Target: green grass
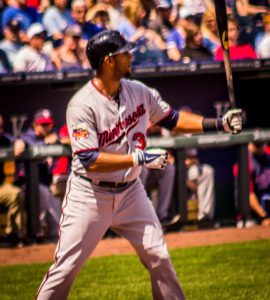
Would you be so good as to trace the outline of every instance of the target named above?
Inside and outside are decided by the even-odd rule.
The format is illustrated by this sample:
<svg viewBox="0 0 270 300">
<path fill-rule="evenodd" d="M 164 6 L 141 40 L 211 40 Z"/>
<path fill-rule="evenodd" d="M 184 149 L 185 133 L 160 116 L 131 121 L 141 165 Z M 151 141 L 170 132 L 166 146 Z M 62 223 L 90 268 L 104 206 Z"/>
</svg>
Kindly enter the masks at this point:
<svg viewBox="0 0 270 300">
<path fill-rule="evenodd" d="M 193 248 L 175 250 L 171 251 L 171 257 L 186 295 L 187 299 L 210 300 L 221 300 L 225 299 L 236 300 L 240 299 L 251 300 L 270 300 L 270 239 L 252 242 Z M 91 259 L 82 270 L 75 282 L 69 298 L 73 300 L 93 299 L 142 300 L 151 299 L 150 283 L 147 271 L 142 266 L 135 255 L 117 256 Z M 0 300 L 14 299 L 25 300 L 33 299 L 40 283 L 50 264 L 35 264 L 31 265 L 0 266 Z"/>
</svg>

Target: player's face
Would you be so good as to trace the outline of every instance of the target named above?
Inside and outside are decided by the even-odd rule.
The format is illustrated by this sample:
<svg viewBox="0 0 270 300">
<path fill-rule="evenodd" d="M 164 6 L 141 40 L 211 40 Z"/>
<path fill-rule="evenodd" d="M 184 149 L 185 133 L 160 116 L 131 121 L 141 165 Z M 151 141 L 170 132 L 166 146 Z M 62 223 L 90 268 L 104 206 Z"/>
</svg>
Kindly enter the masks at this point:
<svg viewBox="0 0 270 300">
<path fill-rule="evenodd" d="M 45 137 L 49 134 L 50 134 L 53 128 L 53 124 L 51 123 L 46 123 L 42 124 L 34 124 L 34 130 L 36 134 L 37 135 L 41 137 Z"/>
<path fill-rule="evenodd" d="M 239 31 L 236 24 L 233 22 L 229 22 L 228 25 L 228 35 L 229 43 L 234 44 L 236 43 L 238 38 L 239 32 Z"/>
<path fill-rule="evenodd" d="M 197 46 L 201 45 L 202 41 L 202 35 L 200 31 L 198 29 L 198 31 L 194 33 L 194 42 L 196 46 Z"/>
<path fill-rule="evenodd" d="M 125 53 L 120 53 L 112 56 L 115 62 L 114 67 L 114 71 L 115 75 L 121 78 L 125 77 L 126 78 L 130 77 L 131 73 L 131 68 L 133 55 L 129 52 L 123 52 Z"/>
<path fill-rule="evenodd" d="M 86 11 L 86 5 L 82 4 L 78 3 L 80 4 L 75 5 L 72 9 L 72 15 L 75 20 L 80 23 L 84 23 L 85 19 Z"/>
</svg>

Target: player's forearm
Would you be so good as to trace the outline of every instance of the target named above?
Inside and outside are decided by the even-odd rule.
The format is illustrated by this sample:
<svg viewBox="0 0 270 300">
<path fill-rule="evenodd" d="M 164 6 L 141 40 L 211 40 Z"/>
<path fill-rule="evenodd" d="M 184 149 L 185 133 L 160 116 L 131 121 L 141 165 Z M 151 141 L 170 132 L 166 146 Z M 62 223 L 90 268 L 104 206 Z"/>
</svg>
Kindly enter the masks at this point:
<svg viewBox="0 0 270 300">
<path fill-rule="evenodd" d="M 132 155 L 130 155 L 126 154 L 126 155 L 111 153 L 100 152 L 96 160 L 95 161 L 88 169 L 89 172 L 93 171 L 96 172 L 111 172 L 124 169 L 129 168 L 133 166 L 133 160 Z"/>
<path fill-rule="evenodd" d="M 250 193 L 250 205 L 251 209 L 255 211 L 259 217 L 265 217 L 267 214 L 260 204 L 258 199 L 256 195 L 254 193 Z"/>
<path fill-rule="evenodd" d="M 203 132 L 202 121 L 203 123 L 203 116 L 195 114 L 188 112 L 181 111 L 179 114 L 179 117 L 177 123 L 175 127 L 172 131 L 174 133 L 198 133 Z"/>
</svg>

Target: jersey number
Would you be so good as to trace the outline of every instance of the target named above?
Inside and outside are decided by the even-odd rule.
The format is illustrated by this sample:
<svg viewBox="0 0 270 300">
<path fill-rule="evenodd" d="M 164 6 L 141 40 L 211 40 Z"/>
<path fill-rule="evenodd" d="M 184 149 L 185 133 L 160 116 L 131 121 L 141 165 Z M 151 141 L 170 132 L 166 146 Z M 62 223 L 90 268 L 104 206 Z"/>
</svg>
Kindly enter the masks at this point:
<svg viewBox="0 0 270 300">
<path fill-rule="evenodd" d="M 137 141 L 136 147 L 135 148 L 142 150 L 144 150 L 146 147 L 146 140 L 144 134 L 140 132 L 138 132 L 134 134 L 133 137 L 133 141 Z"/>
</svg>

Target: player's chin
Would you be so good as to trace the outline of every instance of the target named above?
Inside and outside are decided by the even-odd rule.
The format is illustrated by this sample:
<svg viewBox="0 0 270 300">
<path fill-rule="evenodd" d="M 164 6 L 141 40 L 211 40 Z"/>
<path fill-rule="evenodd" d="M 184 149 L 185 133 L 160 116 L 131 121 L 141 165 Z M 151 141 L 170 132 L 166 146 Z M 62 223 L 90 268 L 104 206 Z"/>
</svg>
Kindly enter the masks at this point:
<svg viewBox="0 0 270 300">
<path fill-rule="evenodd" d="M 131 68 L 125 72 L 124 77 L 126 78 L 130 78 L 131 76 Z"/>
</svg>

